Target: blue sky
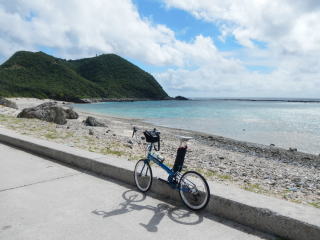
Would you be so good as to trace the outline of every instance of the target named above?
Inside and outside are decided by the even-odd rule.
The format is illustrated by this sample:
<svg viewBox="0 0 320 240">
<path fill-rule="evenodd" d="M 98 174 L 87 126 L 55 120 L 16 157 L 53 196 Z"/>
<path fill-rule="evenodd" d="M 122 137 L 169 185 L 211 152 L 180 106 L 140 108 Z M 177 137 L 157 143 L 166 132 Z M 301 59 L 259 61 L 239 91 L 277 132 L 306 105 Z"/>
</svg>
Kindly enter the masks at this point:
<svg viewBox="0 0 320 240">
<path fill-rule="evenodd" d="M 183 95 L 193 97 L 319 97 L 320 87 L 320 64 L 318 60 L 320 52 L 320 2 L 312 0 L 296 1 L 284 0 L 280 1 L 258 0 L 130 0 L 93 0 L 89 2 L 85 0 L 38 0 L 28 1 L 18 0 L 0 1 L 0 62 L 4 61 L 18 50 L 41 51 L 60 58 L 73 59 L 96 56 L 96 54 L 115 53 L 127 59 L 153 75 L 170 95 Z"/>
<path fill-rule="evenodd" d="M 162 1 L 156 0 L 135 0 L 133 1 L 136 6 L 141 17 L 145 18 L 154 23 L 166 25 L 175 32 L 176 38 L 182 41 L 189 42 L 193 41 L 197 35 L 201 35 L 209 37 L 213 40 L 216 47 L 221 51 L 234 51 L 242 49 L 242 45 L 238 43 L 234 36 L 230 35 L 221 40 L 221 32 L 218 26 L 220 23 L 214 23 L 199 19 L 197 19 L 188 12 L 175 8 L 168 8 Z M 152 73 L 156 73 L 163 72 L 167 67 L 174 68 L 176 66 L 161 66 L 147 65 L 134 59 L 128 57 L 126 58 L 146 71 Z M 244 65 L 249 71 L 263 73 L 269 73 L 271 72 L 276 68 L 268 66 L 249 64 Z M 252 41 L 258 48 L 267 49 L 267 43 L 262 41 L 252 39 Z M 239 59 L 243 59 L 243 57 L 239 57 Z"/>
<path fill-rule="evenodd" d="M 176 38 L 182 41 L 189 42 L 194 40 L 196 36 L 201 35 L 206 37 L 210 37 L 214 42 L 217 48 L 221 51 L 230 51 L 239 49 L 243 48 L 235 39 L 233 36 L 229 36 L 222 40 L 218 37 L 222 34 L 216 24 L 210 23 L 200 19 L 201 20 L 197 19 L 189 13 L 185 11 L 175 8 L 167 8 L 163 2 L 158 0 L 135 0 L 133 1 L 136 6 L 141 17 L 147 19 L 153 23 L 158 24 L 162 24 L 167 26 L 175 32 Z M 169 66 L 163 67 L 154 66 L 150 65 L 146 65 L 134 59 L 129 59 L 133 62 L 147 71 L 153 73 L 157 72 L 161 72 Z M 255 71 L 266 71 L 266 67 L 260 66 L 248 66 L 247 65 L 248 69 L 252 69 Z M 264 47 L 266 46 L 258 41 L 256 41 L 257 45 Z M 174 68 L 174 66 L 170 66 L 168 67 Z"/>
<path fill-rule="evenodd" d="M 200 19 L 197 19 L 188 12 L 175 8 L 167 8 L 163 2 L 155 0 L 135 0 L 134 2 L 136 5 L 141 16 L 151 20 L 152 22 L 165 25 L 175 31 L 176 37 L 177 39 L 188 42 L 193 40 L 197 35 L 201 35 L 209 37 L 213 39 L 216 45 L 220 50 L 225 51 L 238 49 L 242 47 L 242 46 L 238 44 L 234 37 L 228 36 L 223 42 L 218 38 L 222 34 L 216 24 L 210 23 Z"/>
</svg>

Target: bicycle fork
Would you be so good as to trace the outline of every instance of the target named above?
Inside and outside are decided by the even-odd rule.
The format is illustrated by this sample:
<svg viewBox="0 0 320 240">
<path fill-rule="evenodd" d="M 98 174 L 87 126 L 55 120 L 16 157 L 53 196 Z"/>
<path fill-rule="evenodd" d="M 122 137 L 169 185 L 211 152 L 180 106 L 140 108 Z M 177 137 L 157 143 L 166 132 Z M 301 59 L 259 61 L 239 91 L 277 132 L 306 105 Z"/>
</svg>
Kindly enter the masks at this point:
<svg viewBox="0 0 320 240">
<path fill-rule="evenodd" d="M 144 163 L 144 164 L 139 175 L 140 177 L 144 175 L 142 174 L 144 169 L 146 165 L 146 163 Z M 148 167 L 145 174 L 146 177 L 148 173 Z"/>
</svg>

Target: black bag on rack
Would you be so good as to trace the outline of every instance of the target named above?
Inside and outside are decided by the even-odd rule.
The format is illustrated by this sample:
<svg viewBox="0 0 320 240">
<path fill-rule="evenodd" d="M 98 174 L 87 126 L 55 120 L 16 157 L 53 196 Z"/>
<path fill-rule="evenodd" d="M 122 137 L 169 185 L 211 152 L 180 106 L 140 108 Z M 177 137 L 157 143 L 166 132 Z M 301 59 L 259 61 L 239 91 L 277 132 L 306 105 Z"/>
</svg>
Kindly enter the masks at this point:
<svg viewBox="0 0 320 240">
<path fill-rule="evenodd" d="M 146 131 L 142 132 L 144 133 L 146 140 L 146 142 L 153 143 L 159 142 L 160 140 L 160 136 L 158 132 L 154 131 Z"/>
<path fill-rule="evenodd" d="M 186 153 L 187 151 L 187 147 L 179 147 L 177 151 L 177 153 L 175 161 L 173 168 L 172 168 L 174 172 L 181 172 L 184 162 Z"/>
</svg>

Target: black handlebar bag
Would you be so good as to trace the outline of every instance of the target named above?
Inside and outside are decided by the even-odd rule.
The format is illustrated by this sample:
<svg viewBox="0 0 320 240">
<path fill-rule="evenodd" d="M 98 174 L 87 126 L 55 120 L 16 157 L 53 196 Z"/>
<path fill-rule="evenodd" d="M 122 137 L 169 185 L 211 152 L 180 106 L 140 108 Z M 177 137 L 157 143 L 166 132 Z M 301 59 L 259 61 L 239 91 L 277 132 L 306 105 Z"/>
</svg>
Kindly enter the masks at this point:
<svg viewBox="0 0 320 240">
<path fill-rule="evenodd" d="M 153 131 L 144 131 L 144 134 L 147 142 L 151 143 L 155 143 L 160 141 L 160 137 L 158 133 Z"/>
<path fill-rule="evenodd" d="M 159 142 L 158 143 L 158 149 L 155 148 L 156 151 L 159 151 L 160 149 L 160 136 L 158 132 L 154 131 L 145 131 L 143 132 L 146 139 L 146 142 L 153 143 Z"/>
</svg>

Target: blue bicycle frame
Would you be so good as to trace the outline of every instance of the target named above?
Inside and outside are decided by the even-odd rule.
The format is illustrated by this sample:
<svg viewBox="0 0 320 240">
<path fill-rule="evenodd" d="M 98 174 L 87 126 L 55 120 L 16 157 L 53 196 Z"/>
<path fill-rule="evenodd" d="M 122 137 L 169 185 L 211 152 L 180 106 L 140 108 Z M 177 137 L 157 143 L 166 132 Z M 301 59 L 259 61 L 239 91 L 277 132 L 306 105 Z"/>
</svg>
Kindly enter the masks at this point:
<svg viewBox="0 0 320 240">
<path fill-rule="evenodd" d="M 148 147 L 148 152 L 146 161 L 150 162 L 151 161 L 158 165 L 159 166 L 167 172 L 169 176 L 168 177 L 167 183 L 172 187 L 176 189 L 180 189 L 179 188 L 177 183 L 181 176 L 181 173 L 179 172 L 174 172 L 171 168 L 164 164 L 163 163 L 156 155 L 152 153 L 153 145 L 153 143 L 150 143 Z"/>
</svg>

